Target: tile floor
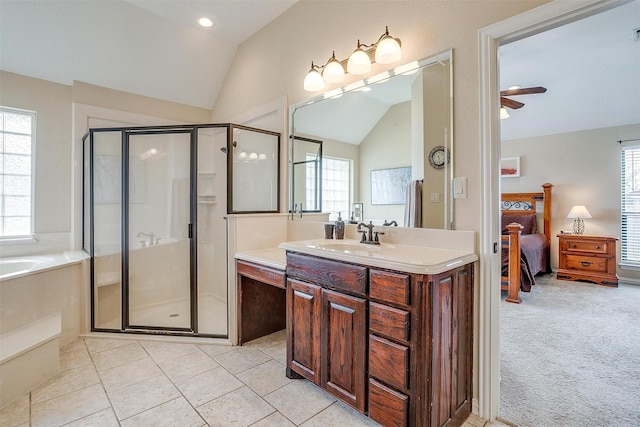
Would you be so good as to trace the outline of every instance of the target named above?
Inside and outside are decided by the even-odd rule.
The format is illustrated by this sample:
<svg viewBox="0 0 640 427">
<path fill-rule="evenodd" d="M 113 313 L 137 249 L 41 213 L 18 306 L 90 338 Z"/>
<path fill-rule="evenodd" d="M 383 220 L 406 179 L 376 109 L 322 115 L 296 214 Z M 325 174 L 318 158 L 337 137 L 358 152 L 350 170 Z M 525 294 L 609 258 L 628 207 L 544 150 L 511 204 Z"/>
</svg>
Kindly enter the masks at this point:
<svg viewBox="0 0 640 427">
<path fill-rule="evenodd" d="M 285 375 L 285 334 L 281 331 L 238 347 L 210 344 L 172 343 L 153 341 L 100 338 L 79 339 L 63 348 L 60 355 L 60 373 L 54 378 L 0 410 L 0 427 L 31 426 L 155 426 L 347 426 L 374 426 L 378 425 L 305 380 L 290 380 Z M 464 427 L 481 427 L 487 425 L 484 420 L 471 415 Z"/>
</svg>

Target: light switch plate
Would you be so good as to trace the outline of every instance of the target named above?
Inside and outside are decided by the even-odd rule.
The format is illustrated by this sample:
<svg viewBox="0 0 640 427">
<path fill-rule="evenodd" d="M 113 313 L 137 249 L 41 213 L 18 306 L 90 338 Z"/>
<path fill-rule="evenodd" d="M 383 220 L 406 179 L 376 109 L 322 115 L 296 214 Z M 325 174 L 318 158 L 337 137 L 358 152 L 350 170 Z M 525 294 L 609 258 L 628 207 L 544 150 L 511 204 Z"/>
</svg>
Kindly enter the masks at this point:
<svg viewBox="0 0 640 427">
<path fill-rule="evenodd" d="M 453 182 L 454 198 L 455 199 L 467 198 L 467 178 L 465 177 L 454 178 Z"/>
</svg>

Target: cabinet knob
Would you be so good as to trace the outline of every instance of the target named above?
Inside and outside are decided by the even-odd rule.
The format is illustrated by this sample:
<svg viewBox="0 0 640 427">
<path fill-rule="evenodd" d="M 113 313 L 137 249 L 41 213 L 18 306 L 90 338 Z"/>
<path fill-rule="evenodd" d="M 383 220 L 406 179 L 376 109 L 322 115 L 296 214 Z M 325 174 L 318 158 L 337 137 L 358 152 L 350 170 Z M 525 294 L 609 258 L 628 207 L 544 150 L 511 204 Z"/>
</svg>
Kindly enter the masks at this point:
<svg viewBox="0 0 640 427">
<path fill-rule="evenodd" d="M 574 248 L 576 248 L 576 244 L 574 244 L 570 245 Z"/>
<path fill-rule="evenodd" d="M 600 249 L 600 247 L 601 246 L 597 245 L 596 244 L 595 249 Z"/>
</svg>

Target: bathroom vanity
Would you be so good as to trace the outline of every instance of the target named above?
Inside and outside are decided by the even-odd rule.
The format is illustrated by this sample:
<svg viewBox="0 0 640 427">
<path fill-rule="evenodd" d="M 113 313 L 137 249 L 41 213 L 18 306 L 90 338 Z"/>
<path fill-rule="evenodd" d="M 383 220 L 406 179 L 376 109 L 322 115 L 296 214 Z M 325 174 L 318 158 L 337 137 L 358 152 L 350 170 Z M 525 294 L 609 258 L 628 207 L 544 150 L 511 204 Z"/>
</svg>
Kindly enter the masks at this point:
<svg viewBox="0 0 640 427">
<path fill-rule="evenodd" d="M 472 380 L 473 281 L 475 254 L 469 252 L 394 244 L 366 245 L 353 241 L 320 240 L 282 243 L 279 247 L 286 249 L 287 343 L 287 375 L 292 378 L 306 378 L 384 426 L 428 426 L 461 425 L 471 412 Z"/>
</svg>

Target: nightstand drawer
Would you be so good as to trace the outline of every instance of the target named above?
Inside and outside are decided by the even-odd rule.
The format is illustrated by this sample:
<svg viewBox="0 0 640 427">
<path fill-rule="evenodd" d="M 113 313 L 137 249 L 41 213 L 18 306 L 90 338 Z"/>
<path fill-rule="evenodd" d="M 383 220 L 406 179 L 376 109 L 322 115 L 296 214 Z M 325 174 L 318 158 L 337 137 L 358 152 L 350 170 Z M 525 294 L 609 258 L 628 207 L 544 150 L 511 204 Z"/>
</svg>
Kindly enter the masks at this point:
<svg viewBox="0 0 640 427">
<path fill-rule="evenodd" d="M 566 254 L 566 268 L 576 270 L 594 272 L 600 272 L 607 273 L 607 258 L 603 258 L 587 256 L 572 255 Z"/>
<path fill-rule="evenodd" d="M 608 242 L 597 241 L 581 240 L 574 240 L 566 242 L 566 246 L 565 250 L 569 252 L 583 252 L 602 254 L 608 254 Z"/>
</svg>

